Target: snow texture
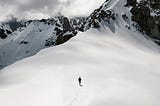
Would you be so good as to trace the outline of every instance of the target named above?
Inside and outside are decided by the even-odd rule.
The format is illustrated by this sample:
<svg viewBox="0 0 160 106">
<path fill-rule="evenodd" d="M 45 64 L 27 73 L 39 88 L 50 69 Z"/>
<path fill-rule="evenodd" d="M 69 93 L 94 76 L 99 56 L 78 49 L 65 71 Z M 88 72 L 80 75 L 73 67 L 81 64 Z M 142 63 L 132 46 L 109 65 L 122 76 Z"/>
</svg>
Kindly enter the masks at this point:
<svg viewBox="0 0 160 106">
<path fill-rule="evenodd" d="M 45 47 L 46 39 L 53 37 L 53 42 L 54 42 L 56 37 L 54 27 L 56 26 L 52 25 L 49 25 L 42 22 L 34 21 L 33 21 L 26 27 L 22 27 L 19 29 L 18 29 L 9 35 L 8 36 L 6 39 L 0 39 L 0 65 L 4 65 L 2 67 L 4 67 L 11 64 L 16 61 L 35 54 L 41 50 L 42 49 L 47 48 Z M 1 66 L 0 68 L 1 69 Z"/>
<path fill-rule="evenodd" d="M 34 56 L 15 63 L 7 67 L 1 71 L 0 76 L 0 106 L 159 106 L 160 104 L 160 100 L 159 102 L 160 95 L 159 91 L 160 87 L 159 82 L 160 84 L 160 70 L 159 72 L 160 66 L 160 54 L 159 47 L 151 41 L 136 33 L 129 31 L 124 30 L 121 28 L 116 28 L 115 34 L 107 30 L 103 33 L 92 30 L 79 34 L 68 42 L 64 44 L 54 47 L 43 50 Z M 78 86 L 78 78 L 80 75 L 82 77 L 82 81 L 83 87 Z"/>
</svg>

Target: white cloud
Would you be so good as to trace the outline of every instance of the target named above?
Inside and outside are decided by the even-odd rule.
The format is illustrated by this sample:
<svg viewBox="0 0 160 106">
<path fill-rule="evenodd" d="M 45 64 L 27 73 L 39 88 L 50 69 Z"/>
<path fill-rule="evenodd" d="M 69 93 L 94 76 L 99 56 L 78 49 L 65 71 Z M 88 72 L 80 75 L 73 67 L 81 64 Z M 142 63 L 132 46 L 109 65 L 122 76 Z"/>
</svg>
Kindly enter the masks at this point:
<svg viewBox="0 0 160 106">
<path fill-rule="evenodd" d="M 11 14 L 15 14 L 17 9 L 16 8 L 14 5 L 9 5 L 11 6 L 5 5 L 0 4 L 0 15 L 1 13 L 0 17 L 0 21 L 2 21 L 11 16 Z"/>
<path fill-rule="evenodd" d="M 106 0 L 89 0 L 91 1 L 87 0 L 69 0 L 70 2 L 70 4 L 69 5 L 65 5 L 62 9 L 61 12 L 66 15 L 69 16 L 87 16 L 97 8 L 101 7 L 99 6 Z"/>
<path fill-rule="evenodd" d="M 4 20 L 8 17 L 12 15 L 13 16 L 20 18 L 35 19 L 48 18 L 59 12 L 63 12 L 61 13 L 69 17 L 72 16 L 87 16 L 93 11 L 101 5 L 105 0 L 68 0 L 0 0 L 0 21 Z"/>
</svg>

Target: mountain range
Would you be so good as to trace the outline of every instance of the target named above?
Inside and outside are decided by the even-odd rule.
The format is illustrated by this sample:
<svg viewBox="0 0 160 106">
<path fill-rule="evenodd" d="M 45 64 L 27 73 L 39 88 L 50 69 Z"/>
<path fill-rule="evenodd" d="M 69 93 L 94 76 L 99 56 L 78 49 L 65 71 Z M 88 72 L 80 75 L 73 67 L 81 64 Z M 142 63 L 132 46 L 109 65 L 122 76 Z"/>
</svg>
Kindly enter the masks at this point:
<svg viewBox="0 0 160 106">
<path fill-rule="evenodd" d="M 15 18 L 7 22 L 1 22 L 0 25 L 0 69 L 1 69 L 13 63 L 26 57 L 32 56 L 41 50 L 48 47 L 57 45 L 62 44 L 78 34 L 80 32 L 85 32 L 90 29 L 96 29 L 102 31 L 109 28 L 114 34 L 116 30 L 116 26 L 123 28 L 125 30 L 130 30 L 136 33 L 141 33 L 147 39 L 151 40 L 160 46 L 160 4 L 159 0 L 106 0 L 99 8 L 94 10 L 88 17 L 78 17 L 68 18 L 60 14 L 57 16 L 48 19 L 34 20 L 23 20 L 19 21 Z"/>
<path fill-rule="evenodd" d="M 159 91 L 160 87 L 160 45 L 160 28 L 159 13 L 160 9 L 159 0 L 106 0 L 99 8 L 95 9 L 92 13 L 85 17 L 75 17 L 69 18 L 59 13 L 59 15 L 48 19 L 32 20 L 21 20 L 14 18 L 12 20 L 0 23 L 0 102 L 0 106 L 160 106 L 160 95 Z M 78 81 L 80 77 L 82 81 Z"/>
</svg>

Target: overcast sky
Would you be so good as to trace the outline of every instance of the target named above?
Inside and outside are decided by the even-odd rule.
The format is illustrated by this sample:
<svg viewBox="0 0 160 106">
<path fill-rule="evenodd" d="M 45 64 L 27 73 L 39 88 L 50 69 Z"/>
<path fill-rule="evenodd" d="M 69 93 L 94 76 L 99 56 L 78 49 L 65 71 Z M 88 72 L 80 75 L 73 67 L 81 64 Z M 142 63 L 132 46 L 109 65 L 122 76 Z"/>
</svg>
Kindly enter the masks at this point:
<svg viewBox="0 0 160 106">
<path fill-rule="evenodd" d="M 1 21 L 6 19 L 12 16 L 14 16 L 20 18 L 35 19 L 48 18 L 52 16 L 53 16 L 59 12 L 60 12 L 65 15 L 69 17 L 70 16 L 79 16 L 84 15 L 88 16 L 90 12 L 92 12 L 94 9 L 99 7 L 105 0 L 0 0 L 0 19 Z"/>
</svg>

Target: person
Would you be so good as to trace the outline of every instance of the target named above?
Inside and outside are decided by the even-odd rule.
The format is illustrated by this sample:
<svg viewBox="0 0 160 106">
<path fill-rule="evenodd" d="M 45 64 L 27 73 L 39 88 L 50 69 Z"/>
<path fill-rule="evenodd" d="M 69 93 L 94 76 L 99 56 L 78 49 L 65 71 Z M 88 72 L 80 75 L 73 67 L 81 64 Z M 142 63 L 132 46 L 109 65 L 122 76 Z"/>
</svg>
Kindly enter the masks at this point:
<svg viewBox="0 0 160 106">
<path fill-rule="evenodd" d="M 83 87 L 82 86 L 84 85 L 81 84 L 82 80 L 82 78 L 80 77 L 78 78 L 79 86 Z"/>
</svg>

